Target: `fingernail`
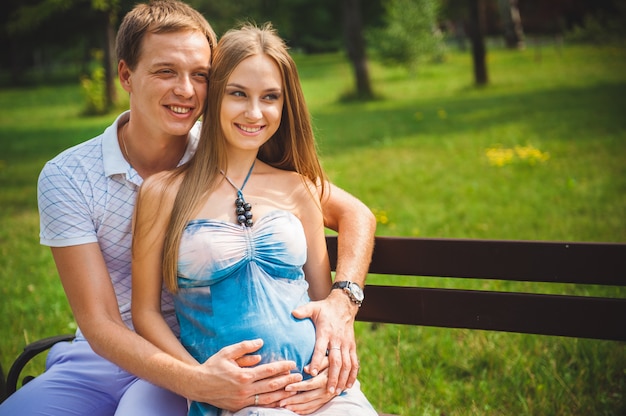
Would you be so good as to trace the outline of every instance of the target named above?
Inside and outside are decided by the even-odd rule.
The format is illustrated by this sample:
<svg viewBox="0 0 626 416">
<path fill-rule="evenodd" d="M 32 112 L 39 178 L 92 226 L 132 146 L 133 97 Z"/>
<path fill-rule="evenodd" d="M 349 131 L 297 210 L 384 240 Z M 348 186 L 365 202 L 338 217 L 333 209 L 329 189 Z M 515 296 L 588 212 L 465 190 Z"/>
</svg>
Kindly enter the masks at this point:
<svg viewBox="0 0 626 416">
<path fill-rule="evenodd" d="M 318 375 L 318 371 L 317 369 L 313 369 L 311 373 L 313 376 L 317 376 Z"/>
<path fill-rule="evenodd" d="M 335 387 L 330 387 L 329 389 L 329 393 L 332 394 L 334 394 L 335 391 Z"/>
</svg>

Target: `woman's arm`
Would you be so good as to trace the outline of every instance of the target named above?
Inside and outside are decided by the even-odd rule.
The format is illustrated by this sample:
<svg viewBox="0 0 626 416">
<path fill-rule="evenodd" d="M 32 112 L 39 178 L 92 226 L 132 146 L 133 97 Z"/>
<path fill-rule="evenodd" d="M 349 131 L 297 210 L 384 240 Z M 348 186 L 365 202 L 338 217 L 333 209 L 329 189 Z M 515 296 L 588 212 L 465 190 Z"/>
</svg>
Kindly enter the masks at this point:
<svg viewBox="0 0 626 416">
<path fill-rule="evenodd" d="M 329 259 L 324 230 L 323 216 L 319 196 L 315 187 L 312 183 L 307 182 L 308 189 L 304 187 L 297 204 L 299 217 L 304 229 L 307 245 L 307 260 L 303 267 L 306 279 L 309 284 L 309 296 L 314 301 L 324 300 L 330 293 L 332 283 Z"/>
<path fill-rule="evenodd" d="M 169 354 L 191 365 L 197 364 L 196 360 L 190 355 L 170 329 L 162 314 L 161 307 L 161 295 L 163 284 L 162 258 L 166 229 L 172 209 L 175 196 L 175 187 L 159 183 L 159 179 L 152 180 L 148 178 L 144 183 L 137 198 L 133 230 L 132 277 L 132 319 L 136 332 Z"/>
</svg>

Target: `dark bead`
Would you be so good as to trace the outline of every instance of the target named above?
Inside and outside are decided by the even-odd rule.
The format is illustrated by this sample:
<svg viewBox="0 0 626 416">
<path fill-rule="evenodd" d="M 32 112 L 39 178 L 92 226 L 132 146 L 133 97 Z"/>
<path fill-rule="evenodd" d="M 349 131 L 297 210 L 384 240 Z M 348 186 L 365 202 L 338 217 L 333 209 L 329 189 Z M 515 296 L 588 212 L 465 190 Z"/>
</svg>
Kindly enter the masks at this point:
<svg viewBox="0 0 626 416">
<path fill-rule="evenodd" d="M 244 206 L 245 211 L 250 211 L 252 207 L 250 203 L 246 203 L 242 206 Z"/>
<path fill-rule="evenodd" d="M 238 207 L 243 206 L 245 201 L 243 199 L 239 198 L 237 198 L 235 202 L 235 205 Z"/>
<path fill-rule="evenodd" d="M 247 227 L 251 227 L 253 224 L 253 220 L 251 219 L 247 219 L 245 224 Z"/>
<path fill-rule="evenodd" d="M 244 215 L 238 215 L 237 220 L 238 222 L 242 224 L 246 222 L 247 219 L 246 218 Z"/>
<path fill-rule="evenodd" d="M 254 216 L 253 215 L 251 211 L 246 211 L 244 215 L 245 215 L 246 219 L 250 219 Z"/>
<path fill-rule="evenodd" d="M 245 210 L 242 206 L 238 206 L 236 209 L 236 214 L 238 215 L 242 215 L 246 212 Z"/>
</svg>

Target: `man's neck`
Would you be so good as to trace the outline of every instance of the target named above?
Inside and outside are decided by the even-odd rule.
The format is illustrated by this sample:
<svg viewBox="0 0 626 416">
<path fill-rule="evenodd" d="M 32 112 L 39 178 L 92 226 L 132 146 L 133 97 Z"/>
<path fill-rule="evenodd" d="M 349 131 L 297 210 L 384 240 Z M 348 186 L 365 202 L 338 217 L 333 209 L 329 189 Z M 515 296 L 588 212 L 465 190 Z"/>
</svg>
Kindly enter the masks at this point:
<svg viewBox="0 0 626 416">
<path fill-rule="evenodd" d="M 131 165 L 140 175 L 144 179 L 156 173 L 177 167 L 185 152 L 188 141 L 188 136 L 178 137 L 173 136 L 156 138 L 151 138 L 147 140 L 141 141 L 141 136 L 134 132 L 130 123 L 126 123 L 118 128 L 118 135 L 122 152 L 127 160 Z"/>
</svg>

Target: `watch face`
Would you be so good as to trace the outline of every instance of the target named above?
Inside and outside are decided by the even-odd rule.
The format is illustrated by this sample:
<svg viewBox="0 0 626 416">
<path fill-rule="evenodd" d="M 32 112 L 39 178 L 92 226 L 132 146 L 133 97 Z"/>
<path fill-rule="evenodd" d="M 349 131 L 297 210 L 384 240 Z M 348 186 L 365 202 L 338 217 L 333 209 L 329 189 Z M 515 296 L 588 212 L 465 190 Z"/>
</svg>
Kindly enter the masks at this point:
<svg viewBox="0 0 626 416">
<path fill-rule="evenodd" d="M 351 293 L 357 301 L 362 301 L 364 297 L 363 291 L 361 290 L 359 286 L 355 284 L 351 284 L 349 287 Z"/>
</svg>

